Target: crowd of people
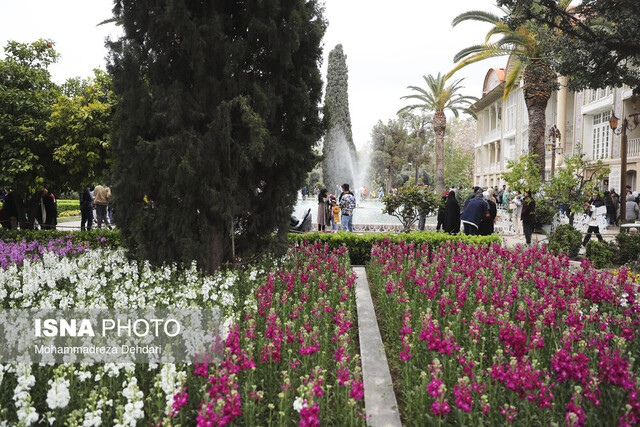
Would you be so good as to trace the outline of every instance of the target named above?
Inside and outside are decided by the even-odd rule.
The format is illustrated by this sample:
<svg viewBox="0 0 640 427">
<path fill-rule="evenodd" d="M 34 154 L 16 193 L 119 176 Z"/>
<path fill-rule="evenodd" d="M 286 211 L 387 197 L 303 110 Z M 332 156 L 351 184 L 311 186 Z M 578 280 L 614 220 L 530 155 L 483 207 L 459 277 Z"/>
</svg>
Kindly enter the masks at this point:
<svg viewBox="0 0 640 427">
<path fill-rule="evenodd" d="M 56 197 L 46 188 L 35 197 L 28 199 L 18 197 L 15 193 L 0 189 L 0 201 L 2 205 L 0 212 L 0 226 L 7 229 L 14 230 L 19 228 L 44 229 L 56 229 L 58 217 L 58 207 Z M 103 224 L 110 229 L 112 228 L 113 216 L 113 210 L 110 205 L 111 188 L 100 185 L 90 188 L 86 188 L 78 193 L 81 216 L 81 230 L 91 230 L 94 222 L 97 224 L 97 228 L 102 228 Z"/>
<path fill-rule="evenodd" d="M 536 217 L 536 202 L 532 193 L 526 189 L 523 193 L 518 190 L 509 191 L 505 184 L 501 189 L 497 186 L 486 189 L 475 186 L 461 206 L 455 194 L 461 189 L 451 188 L 443 194 L 437 214 L 436 230 L 454 234 L 462 232 L 468 235 L 490 235 L 494 233 L 499 208 L 506 209 L 510 212 L 516 235 L 524 235 L 526 244 L 530 246 Z M 602 241 L 597 219 L 606 217 L 607 225 L 620 225 L 620 209 L 625 209 L 627 222 L 634 222 L 640 219 L 640 198 L 637 193 L 633 193 L 628 185 L 625 194 L 626 204 L 622 204 L 615 190 L 605 191 L 602 198 L 597 194 L 593 195 L 590 201 L 584 204 L 584 212 L 589 219 L 587 232 L 583 242 L 585 247 L 593 234 Z M 349 184 L 344 184 L 340 189 L 342 194 L 337 198 L 325 188 L 317 191 L 318 205 L 318 230 L 323 231 L 344 229 L 353 232 L 353 211 L 356 205 L 355 196 L 349 189 Z M 419 216 L 418 230 L 425 231 L 426 213 Z M 569 214 L 569 208 L 566 204 L 559 207 L 561 213 Z"/>
</svg>

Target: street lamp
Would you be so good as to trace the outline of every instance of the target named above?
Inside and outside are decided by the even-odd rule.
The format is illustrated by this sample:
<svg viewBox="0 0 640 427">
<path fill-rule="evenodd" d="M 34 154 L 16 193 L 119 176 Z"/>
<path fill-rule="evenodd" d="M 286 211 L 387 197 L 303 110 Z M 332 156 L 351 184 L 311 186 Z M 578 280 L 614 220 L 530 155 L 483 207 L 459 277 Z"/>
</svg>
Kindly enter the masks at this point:
<svg viewBox="0 0 640 427">
<path fill-rule="evenodd" d="M 545 145 L 547 152 L 551 152 L 552 156 L 551 165 L 551 170 L 550 177 L 554 176 L 555 169 L 555 165 L 556 153 L 561 156 L 563 150 L 560 142 L 561 140 L 561 134 L 559 130 L 556 125 L 553 125 L 549 131 L 548 141 Z M 555 144 L 557 140 L 557 145 Z"/>
<path fill-rule="evenodd" d="M 628 116 L 633 119 L 633 125 L 625 118 L 622 119 L 622 123 L 619 129 L 617 129 L 619 120 L 613 111 L 612 112 L 609 122 L 612 131 L 617 135 L 622 135 L 621 140 L 621 149 L 620 153 L 621 165 L 621 182 L 620 184 L 621 202 L 626 200 L 625 187 L 626 189 L 627 158 L 627 136 L 626 134 L 627 130 L 633 131 L 639 125 L 639 112 L 635 112 Z M 621 220 L 626 220 L 626 209 L 620 209 L 620 214 Z"/>
</svg>

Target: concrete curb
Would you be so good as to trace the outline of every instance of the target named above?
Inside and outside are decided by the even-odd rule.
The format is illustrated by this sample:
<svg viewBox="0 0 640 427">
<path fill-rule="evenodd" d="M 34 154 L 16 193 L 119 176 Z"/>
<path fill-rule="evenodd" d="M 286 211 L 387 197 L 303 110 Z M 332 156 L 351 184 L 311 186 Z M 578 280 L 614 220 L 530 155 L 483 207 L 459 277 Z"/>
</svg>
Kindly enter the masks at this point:
<svg viewBox="0 0 640 427">
<path fill-rule="evenodd" d="M 365 405 L 367 424 L 374 427 L 401 426 L 400 418 L 385 351 L 379 330 L 364 267 L 354 267 L 353 270 L 358 277 L 356 281 L 356 298 L 358 318 L 360 348 L 361 350 Z"/>
</svg>

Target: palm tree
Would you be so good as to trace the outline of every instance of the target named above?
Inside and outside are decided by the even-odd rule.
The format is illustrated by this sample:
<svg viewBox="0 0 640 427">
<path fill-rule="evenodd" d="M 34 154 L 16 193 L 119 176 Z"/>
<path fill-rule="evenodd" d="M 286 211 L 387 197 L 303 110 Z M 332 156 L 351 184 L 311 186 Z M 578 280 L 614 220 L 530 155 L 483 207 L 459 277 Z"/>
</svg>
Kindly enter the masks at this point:
<svg viewBox="0 0 640 427">
<path fill-rule="evenodd" d="M 518 82 L 522 79 L 524 99 L 527 107 L 529 122 L 528 144 L 530 153 L 537 155 L 536 161 L 539 166 L 541 174 L 544 180 L 545 166 L 545 150 L 544 146 L 546 125 L 545 111 L 552 92 L 556 88 L 557 77 L 544 56 L 546 46 L 539 32 L 546 29 L 538 27 L 534 30 L 532 24 L 526 21 L 519 22 L 515 28 L 510 27 L 504 18 L 512 15 L 510 10 L 499 8 L 506 16 L 498 16 L 492 13 L 481 11 L 470 11 L 461 14 L 454 19 L 452 25 L 455 26 L 464 21 L 474 21 L 490 23 L 492 27 L 487 34 L 483 44 L 471 46 L 462 50 L 455 55 L 454 62 L 460 62 L 447 76 L 451 75 L 465 66 L 486 59 L 501 56 L 510 56 L 508 74 L 505 81 L 504 100 L 508 97 Z M 558 7 L 566 10 L 570 4 L 570 0 L 560 0 Z M 499 36 L 498 40 L 494 42 L 489 41 L 494 36 Z"/>
<path fill-rule="evenodd" d="M 463 88 L 460 85 L 462 79 L 455 81 L 447 86 L 447 76 L 439 74 L 435 77 L 432 75 L 422 76 L 426 83 L 426 88 L 411 86 L 407 88 L 419 93 L 402 97 L 401 99 L 410 99 L 419 101 L 419 103 L 407 106 L 401 109 L 398 113 L 407 112 L 417 109 L 434 112 L 433 123 L 435 134 L 436 170 L 436 192 L 440 195 L 444 193 L 444 139 L 446 128 L 446 118 L 445 111 L 447 110 L 453 113 L 458 118 L 460 111 L 476 116 L 467 108 L 478 99 L 471 96 L 463 96 L 456 92 Z"/>
</svg>

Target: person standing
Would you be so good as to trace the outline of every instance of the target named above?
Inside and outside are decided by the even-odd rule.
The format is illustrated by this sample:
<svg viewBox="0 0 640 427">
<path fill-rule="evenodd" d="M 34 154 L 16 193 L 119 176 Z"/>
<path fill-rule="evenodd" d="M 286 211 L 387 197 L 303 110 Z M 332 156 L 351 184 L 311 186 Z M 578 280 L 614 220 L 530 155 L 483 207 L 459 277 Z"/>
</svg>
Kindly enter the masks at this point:
<svg viewBox="0 0 640 427">
<path fill-rule="evenodd" d="M 325 187 L 320 192 L 318 196 L 318 214 L 317 219 L 318 231 L 325 231 L 330 224 L 330 220 L 328 200 L 329 200 L 328 191 Z"/>
<path fill-rule="evenodd" d="M 339 198 L 339 205 L 342 212 L 342 229 L 345 231 L 353 232 L 353 211 L 356 206 L 356 202 L 355 198 L 351 192 L 350 193 L 349 184 L 342 184 L 342 193 Z"/>
<path fill-rule="evenodd" d="M 640 208 L 636 202 L 635 198 L 632 194 L 628 194 L 626 198 L 626 206 L 625 204 L 626 212 L 626 218 L 625 216 L 627 222 L 634 222 L 640 218 Z"/>
<path fill-rule="evenodd" d="M 456 197 L 456 192 L 450 189 L 445 206 L 444 221 L 443 231 L 451 234 L 455 234 L 460 232 L 460 209 L 459 204 Z"/>
<path fill-rule="evenodd" d="M 332 229 L 337 232 L 340 227 L 341 230 L 340 219 L 340 208 L 337 204 L 336 198 L 332 195 L 330 198 L 331 210 Z"/>
<path fill-rule="evenodd" d="M 89 188 L 85 188 L 83 192 L 79 192 L 79 198 L 81 214 L 81 230 L 83 231 L 92 229 L 93 219 L 93 200 Z"/>
<path fill-rule="evenodd" d="M 494 224 L 497 214 L 497 205 L 494 197 L 490 194 L 492 193 L 491 189 L 483 192 L 483 197 L 489 206 L 489 217 L 482 221 L 481 222 L 479 227 L 478 234 L 487 236 L 493 234 L 494 230 Z"/>
<path fill-rule="evenodd" d="M 523 199 L 521 193 L 517 190 L 512 200 L 512 206 L 511 204 L 512 212 L 512 217 L 514 225 L 515 233 L 517 235 L 521 235 L 523 232 L 521 219 L 522 205 Z"/>
<path fill-rule="evenodd" d="M 445 207 L 449 191 L 446 191 L 439 204 L 437 215 L 437 222 L 436 231 L 439 232 L 442 228 L 444 232 L 445 214 Z M 424 231 L 425 224 L 426 220 L 426 213 L 420 212 L 420 221 L 421 227 L 419 227 L 420 231 Z M 424 214 L 424 219 L 422 218 Z"/>
<path fill-rule="evenodd" d="M 587 232 L 583 241 L 582 245 L 586 247 L 587 244 L 591 238 L 593 232 L 601 243 L 604 240 L 601 234 L 599 229 L 597 208 L 604 206 L 604 202 L 598 199 L 596 195 L 592 195 L 591 204 L 585 202 L 584 207 L 586 216 L 589 216 L 589 220 Z"/>
<path fill-rule="evenodd" d="M 461 220 L 464 227 L 464 234 L 471 235 L 478 235 L 481 222 L 487 218 L 489 213 L 489 204 L 482 198 L 474 198 L 469 200 L 461 216 Z"/>
<path fill-rule="evenodd" d="M 522 208 L 521 215 L 522 225 L 525 236 L 525 240 L 527 245 L 531 245 L 531 239 L 533 232 L 534 228 L 535 214 L 535 201 L 532 196 L 530 191 L 526 190 L 524 194 L 524 199 L 522 203 Z"/>
<path fill-rule="evenodd" d="M 101 230 L 103 221 L 111 231 L 111 227 L 107 215 L 107 207 L 109 203 L 109 199 L 111 195 L 111 191 L 109 187 L 105 187 L 101 185 L 97 185 L 94 189 L 93 195 L 95 208 L 97 217 L 97 228 Z"/>
</svg>

